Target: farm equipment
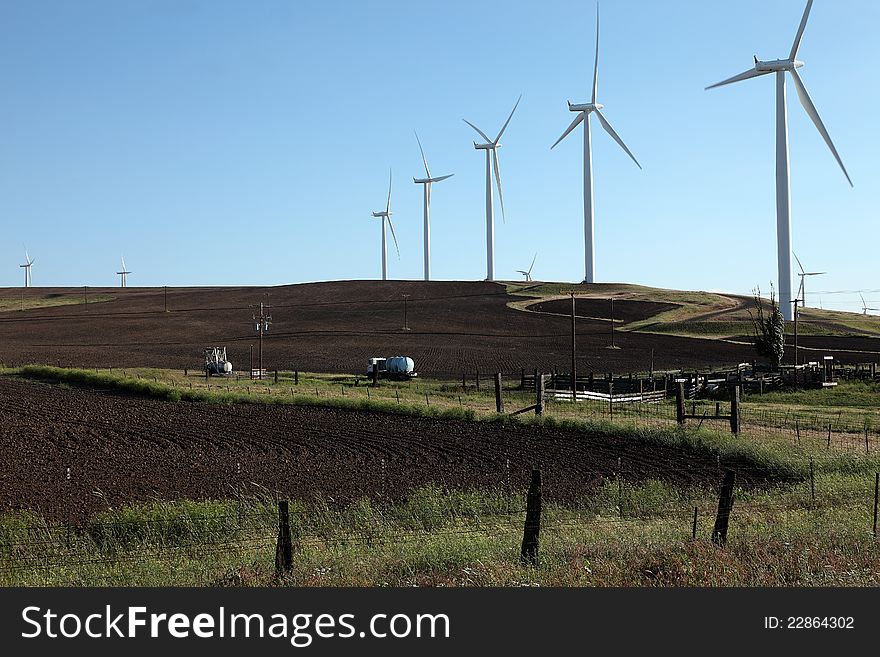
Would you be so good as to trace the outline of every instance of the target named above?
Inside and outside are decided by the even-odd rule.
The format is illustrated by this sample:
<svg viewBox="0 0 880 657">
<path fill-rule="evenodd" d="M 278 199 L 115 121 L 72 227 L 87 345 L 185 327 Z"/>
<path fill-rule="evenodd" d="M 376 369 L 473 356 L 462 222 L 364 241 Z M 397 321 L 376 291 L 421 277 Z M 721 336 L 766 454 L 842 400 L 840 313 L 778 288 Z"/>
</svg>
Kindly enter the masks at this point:
<svg viewBox="0 0 880 657">
<path fill-rule="evenodd" d="M 205 371 L 208 375 L 217 376 L 228 375 L 232 373 L 233 369 L 232 363 L 227 358 L 225 347 L 210 347 L 204 349 L 205 363 Z"/>
<path fill-rule="evenodd" d="M 367 373 L 367 377 L 374 378 L 374 372 L 376 373 L 375 378 L 384 378 L 398 380 L 409 380 L 418 376 L 414 369 L 414 360 L 405 356 L 395 356 L 388 358 L 370 358 L 368 362 Z"/>
</svg>

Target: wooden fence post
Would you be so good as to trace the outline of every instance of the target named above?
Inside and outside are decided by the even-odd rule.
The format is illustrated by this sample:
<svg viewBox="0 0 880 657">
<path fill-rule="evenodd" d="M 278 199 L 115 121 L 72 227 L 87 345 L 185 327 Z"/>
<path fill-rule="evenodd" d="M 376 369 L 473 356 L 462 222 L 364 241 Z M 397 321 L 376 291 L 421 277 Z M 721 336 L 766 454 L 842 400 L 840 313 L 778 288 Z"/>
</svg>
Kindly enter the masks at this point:
<svg viewBox="0 0 880 657">
<path fill-rule="evenodd" d="M 697 529 L 698 509 L 695 505 L 694 512 L 692 530 L 692 539 L 696 541 Z"/>
<path fill-rule="evenodd" d="M 810 458 L 810 471 L 811 493 L 811 498 L 814 503 L 815 501 L 815 485 L 814 464 L 814 460 L 812 456 Z"/>
<path fill-rule="evenodd" d="M 377 363 L 373 365 L 372 374 L 372 384 L 374 387 L 378 385 L 378 376 L 379 372 Z"/>
<path fill-rule="evenodd" d="M 294 384 L 298 386 L 299 380 L 298 370 L 297 369 L 294 373 Z"/>
<path fill-rule="evenodd" d="M 675 389 L 676 399 L 676 417 L 678 425 L 682 425 L 685 423 L 684 392 L 684 382 L 678 382 Z"/>
<path fill-rule="evenodd" d="M 731 406 L 730 425 L 732 433 L 737 434 L 740 432 L 741 415 L 740 406 L 740 386 L 733 386 L 731 393 Z"/>
<path fill-rule="evenodd" d="M 521 381 L 520 388 L 521 390 L 525 388 L 525 368 L 521 368 Z"/>
<path fill-rule="evenodd" d="M 877 537 L 877 530 L 878 508 L 878 494 L 880 494 L 880 473 L 875 473 L 875 493 L 874 498 L 873 521 L 873 535 L 876 540 Z"/>
<path fill-rule="evenodd" d="M 495 373 L 494 378 L 495 393 L 496 411 L 498 413 L 504 413 L 504 408 L 502 395 L 501 380 L 501 373 Z"/>
<path fill-rule="evenodd" d="M 279 529 L 276 550 L 275 569 L 278 578 L 292 569 L 292 541 L 289 520 L 289 504 L 287 500 L 280 500 L 278 503 L 279 519 Z"/>
<path fill-rule="evenodd" d="M 527 497 L 527 507 L 523 538 L 521 549 L 521 560 L 523 564 L 535 567 L 538 563 L 539 540 L 541 517 L 542 485 L 541 470 L 533 470 Z"/>
<path fill-rule="evenodd" d="M 274 383 L 277 384 L 278 382 L 278 371 L 279 370 L 275 369 L 274 374 Z"/>
<path fill-rule="evenodd" d="M 717 514 L 712 536 L 712 541 L 717 544 L 722 546 L 726 544 L 730 515 L 733 503 L 733 491 L 736 477 L 735 472 L 731 470 L 726 470 L 719 498 L 719 502 Z"/>
<path fill-rule="evenodd" d="M 536 375 L 535 382 L 536 396 L 535 415 L 539 416 L 543 415 L 544 409 L 544 374 Z"/>
<path fill-rule="evenodd" d="M 476 389 L 479 390 L 480 388 L 480 373 L 478 368 L 476 371 L 475 384 L 476 382 Z"/>
</svg>

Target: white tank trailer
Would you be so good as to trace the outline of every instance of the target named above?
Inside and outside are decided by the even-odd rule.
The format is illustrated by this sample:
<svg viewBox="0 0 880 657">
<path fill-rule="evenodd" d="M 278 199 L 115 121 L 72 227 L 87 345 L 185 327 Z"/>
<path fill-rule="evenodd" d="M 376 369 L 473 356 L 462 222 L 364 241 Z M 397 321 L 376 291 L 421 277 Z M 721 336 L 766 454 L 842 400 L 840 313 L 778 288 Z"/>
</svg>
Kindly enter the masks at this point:
<svg viewBox="0 0 880 657">
<path fill-rule="evenodd" d="M 230 375 L 233 371 L 232 363 L 227 358 L 225 347 L 210 347 L 204 349 L 205 363 L 205 371 L 210 375 Z"/>
<path fill-rule="evenodd" d="M 385 378 L 403 380 L 408 380 L 418 376 L 415 368 L 413 359 L 406 356 L 395 356 L 387 358 L 370 358 L 368 362 L 367 373 L 367 377 L 372 378 L 375 369 L 378 373 L 378 378 Z"/>
</svg>

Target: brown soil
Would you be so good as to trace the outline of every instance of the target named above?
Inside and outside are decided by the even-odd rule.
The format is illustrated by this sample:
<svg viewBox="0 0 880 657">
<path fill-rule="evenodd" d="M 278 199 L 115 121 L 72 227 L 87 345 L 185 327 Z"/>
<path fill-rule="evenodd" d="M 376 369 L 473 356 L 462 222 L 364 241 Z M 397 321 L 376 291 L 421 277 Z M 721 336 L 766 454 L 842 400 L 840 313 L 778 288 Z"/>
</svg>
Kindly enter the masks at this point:
<svg viewBox="0 0 880 657">
<path fill-rule="evenodd" d="M 545 498 L 560 501 L 577 500 L 616 471 L 628 482 L 655 477 L 681 486 L 710 486 L 717 482 L 718 466 L 715 457 L 675 448 L 640 444 L 617 437 L 597 436 L 562 429 L 427 419 L 322 408 L 163 402 L 80 388 L 66 388 L 0 376 L 0 509 L 31 509 L 57 520 L 81 520 L 100 510 L 130 502 L 150 500 L 232 498 L 237 487 L 304 499 L 319 496 L 338 505 L 366 496 L 399 500 L 414 488 L 431 482 L 447 489 L 505 488 L 505 459 L 510 458 L 511 487 L 517 492 L 526 489 L 531 468 L 543 468 Z M 726 462 L 721 466 L 737 469 L 739 485 L 772 482 L 773 476 L 745 463 Z"/>
<path fill-rule="evenodd" d="M 164 311 L 163 289 L 89 289 L 89 295 L 114 295 L 115 301 L 0 313 L 0 364 L 48 363 L 67 366 L 201 368 L 203 347 L 224 344 L 237 370 L 248 371 L 251 344 L 257 359 L 257 339 L 252 321 L 252 305 L 268 298 L 274 323 L 264 341 L 264 365 L 269 369 L 362 373 L 370 356 L 410 355 L 423 375 L 456 379 L 467 371 L 518 373 L 520 369 L 565 370 L 570 366 L 570 323 L 566 317 L 517 311 L 506 304 L 521 298 L 508 296 L 503 285 L 484 282 L 345 281 L 266 288 L 184 288 L 168 290 L 168 312 Z M 673 369 L 736 364 L 754 359 L 751 346 L 672 336 L 619 332 L 611 351 L 607 321 L 582 319 L 577 322 L 578 371 L 621 372 L 648 371 L 653 353 L 655 369 Z M 0 294 L 54 294 L 82 298 L 83 290 L 0 290 Z M 827 344 L 842 350 L 850 348 L 847 339 L 836 338 Z M 858 361 L 861 356 L 839 352 L 843 361 Z M 409 294 L 405 332 L 403 294 Z M 633 317 L 644 312 L 646 303 L 632 308 Z M 619 304 L 622 312 L 630 307 L 623 301 Z"/>
<path fill-rule="evenodd" d="M 639 301 L 622 299 L 615 299 L 613 309 L 615 321 L 626 323 L 643 320 L 678 307 L 678 304 L 668 303 Z M 583 317 L 604 319 L 611 317 L 611 305 L 609 299 L 583 298 L 575 298 L 575 312 L 578 317 Z M 528 310 L 535 312 L 552 313 L 571 316 L 571 299 L 555 299 L 550 301 L 542 302 L 528 306 Z"/>
</svg>

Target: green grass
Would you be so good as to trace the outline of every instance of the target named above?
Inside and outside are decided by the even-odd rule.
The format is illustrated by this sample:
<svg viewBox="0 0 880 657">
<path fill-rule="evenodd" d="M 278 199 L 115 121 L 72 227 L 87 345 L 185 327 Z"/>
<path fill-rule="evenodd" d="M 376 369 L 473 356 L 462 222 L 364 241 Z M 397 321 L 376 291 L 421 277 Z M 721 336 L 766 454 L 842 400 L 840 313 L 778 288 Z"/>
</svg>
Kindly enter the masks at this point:
<svg viewBox="0 0 880 657">
<path fill-rule="evenodd" d="M 675 488 L 661 482 L 610 481 L 570 506 L 544 503 L 538 568 L 523 567 L 518 558 L 524 518 L 522 491 L 508 499 L 498 490 L 445 491 L 433 485 L 412 491 L 409 498 L 389 507 L 367 497 L 339 509 L 324 502 L 292 500 L 290 509 L 294 547 L 293 571 L 278 581 L 274 573 L 276 519 L 273 500 L 257 498 L 192 502 L 158 502 L 108 510 L 73 532 L 31 514 L 0 514 L 0 585 L 155 586 L 197 585 L 390 586 L 877 586 L 880 580 L 876 567 L 880 547 L 870 534 L 873 476 L 833 471 L 817 475 L 815 500 L 806 484 L 736 491 L 728 544 L 723 549 L 709 542 L 716 502 L 715 491 Z M 698 510 L 696 540 L 691 538 L 694 507 Z"/>
<path fill-rule="evenodd" d="M 57 294 L 51 294 L 40 297 L 27 296 L 23 293 L 16 297 L 8 296 L 0 298 L 0 312 L 5 312 L 73 305 L 86 305 L 85 298 L 82 294 L 67 296 Z M 116 298 L 110 295 L 89 295 L 88 304 L 109 302 Z"/>
</svg>

